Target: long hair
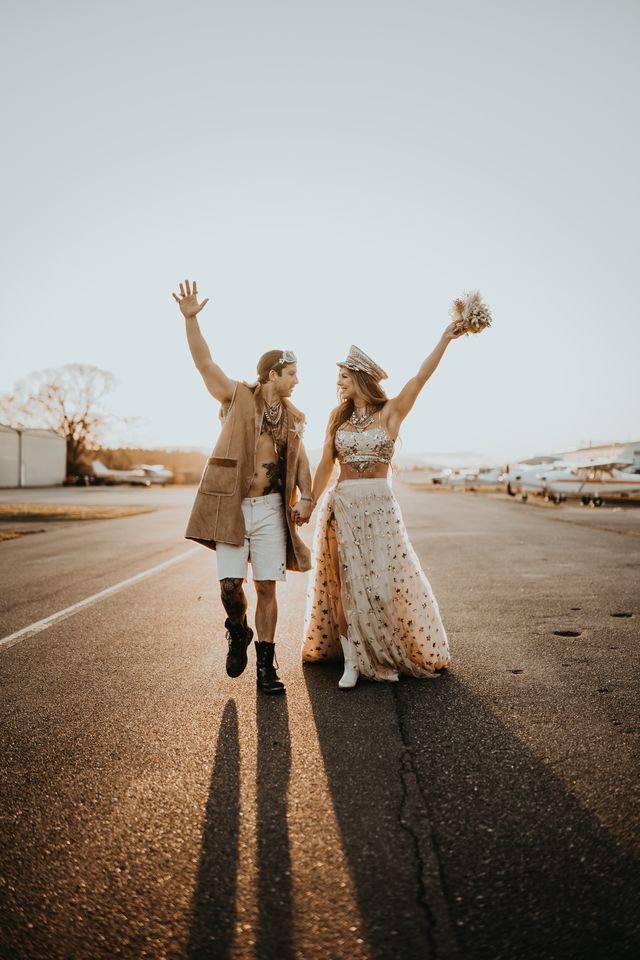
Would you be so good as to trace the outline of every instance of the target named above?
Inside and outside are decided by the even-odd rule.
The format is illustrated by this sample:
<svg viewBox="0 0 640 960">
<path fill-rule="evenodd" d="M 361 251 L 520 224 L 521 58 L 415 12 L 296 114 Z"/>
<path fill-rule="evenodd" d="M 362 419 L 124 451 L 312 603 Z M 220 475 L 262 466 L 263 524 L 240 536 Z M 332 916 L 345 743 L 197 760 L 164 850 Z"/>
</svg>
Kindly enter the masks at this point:
<svg viewBox="0 0 640 960">
<path fill-rule="evenodd" d="M 376 410 L 380 409 L 388 401 L 388 397 L 378 381 L 365 372 L 349 370 L 350 375 L 368 407 L 372 407 Z M 355 409 L 355 404 L 351 398 L 340 403 L 330 414 L 328 429 L 331 437 L 335 445 L 335 434 L 340 425 L 347 421 Z"/>
</svg>

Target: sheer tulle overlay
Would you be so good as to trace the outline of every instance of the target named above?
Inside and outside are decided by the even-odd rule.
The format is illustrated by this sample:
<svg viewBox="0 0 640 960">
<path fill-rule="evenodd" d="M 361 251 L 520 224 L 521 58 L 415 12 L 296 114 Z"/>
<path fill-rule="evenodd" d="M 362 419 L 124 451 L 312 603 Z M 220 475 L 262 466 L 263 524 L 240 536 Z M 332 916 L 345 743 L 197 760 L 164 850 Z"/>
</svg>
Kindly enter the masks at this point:
<svg viewBox="0 0 640 960">
<path fill-rule="evenodd" d="M 386 479 L 343 480 L 328 491 L 320 504 L 313 546 L 313 561 L 304 627 L 303 660 L 314 661 L 340 657 L 338 614 L 340 599 L 349 630 L 349 636 L 356 646 L 360 675 L 375 680 L 397 680 L 400 673 L 421 677 L 437 676 L 434 671 L 447 665 L 450 660 L 447 637 L 432 589 L 408 537 L 399 506 Z"/>
</svg>

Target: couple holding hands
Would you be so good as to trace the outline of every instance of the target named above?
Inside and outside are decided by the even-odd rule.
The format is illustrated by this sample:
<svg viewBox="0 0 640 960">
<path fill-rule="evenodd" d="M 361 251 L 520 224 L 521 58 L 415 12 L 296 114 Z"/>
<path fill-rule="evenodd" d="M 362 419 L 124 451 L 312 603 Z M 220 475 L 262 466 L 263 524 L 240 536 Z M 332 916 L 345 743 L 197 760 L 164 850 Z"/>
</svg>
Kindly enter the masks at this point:
<svg viewBox="0 0 640 960">
<path fill-rule="evenodd" d="M 286 570 L 311 571 L 301 656 L 305 662 L 344 657 L 344 672 L 338 684 L 342 689 L 354 688 L 359 676 L 372 680 L 398 681 L 400 673 L 429 679 L 450 662 L 447 638 L 433 591 L 410 542 L 388 475 L 398 431 L 428 379 L 435 371 L 450 341 L 467 332 L 459 315 L 446 328 L 432 352 L 396 397 L 388 398 L 380 383 L 388 374 L 364 352 L 353 345 L 345 359 L 337 363 L 339 404 L 330 414 L 322 455 L 313 479 L 302 440 L 305 417 L 289 400 L 298 380 L 295 353 L 285 350 L 271 350 L 258 359 L 256 384 L 231 380 L 213 359 L 196 318 L 209 299 L 198 302 L 197 283 L 185 280 L 174 297 L 184 315 L 190 352 L 209 392 L 221 405 L 222 431 L 203 473 L 185 536 L 215 550 L 228 641 L 227 674 L 235 678 L 244 671 L 254 630 L 248 623 L 244 583 L 250 561 L 257 599 L 255 616 L 257 687 L 267 695 L 286 692 L 273 660 L 277 615 L 276 582 L 286 579 Z M 296 529 L 309 521 L 315 508 L 319 508 L 311 555 Z M 338 460 L 340 471 L 337 481 L 322 498 Z"/>
</svg>

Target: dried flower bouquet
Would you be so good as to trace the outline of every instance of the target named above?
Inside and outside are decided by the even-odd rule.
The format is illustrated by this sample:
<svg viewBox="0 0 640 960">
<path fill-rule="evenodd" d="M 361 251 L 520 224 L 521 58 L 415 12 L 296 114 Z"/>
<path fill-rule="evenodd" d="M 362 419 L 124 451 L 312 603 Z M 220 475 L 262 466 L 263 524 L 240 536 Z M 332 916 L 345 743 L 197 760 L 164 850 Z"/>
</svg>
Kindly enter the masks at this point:
<svg viewBox="0 0 640 960">
<path fill-rule="evenodd" d="M 478 290 L 465 294 L 463 298 L 454 300 L 450 310 L 450 315 L 453 321 L 457 323 L 455 330 L 456 334 L 465 333 L 463 334 L 478 333 L 492 324 L 491 314 L 489 308 L 482 300 Z"/>
</svg>

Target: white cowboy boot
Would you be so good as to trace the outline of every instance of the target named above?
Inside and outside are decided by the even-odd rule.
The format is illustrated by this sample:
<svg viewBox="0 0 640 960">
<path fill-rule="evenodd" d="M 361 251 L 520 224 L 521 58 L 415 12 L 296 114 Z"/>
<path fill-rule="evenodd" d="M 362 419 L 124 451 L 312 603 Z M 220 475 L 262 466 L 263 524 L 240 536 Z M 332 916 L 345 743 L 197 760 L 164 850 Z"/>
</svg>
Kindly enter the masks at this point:
<svg viewBox="0 0 640 960">
<path fill-rule="evenodd" d="M 344 656 L 344 672 L 338 684 L 341 689 L 347 689 L 352 688 L 356 685 L 358 678 L 358 674 L 356 650 L 352 641 L 347 637 L 340 635 L 339 638 L 342 648 Z"/>
</svg>

